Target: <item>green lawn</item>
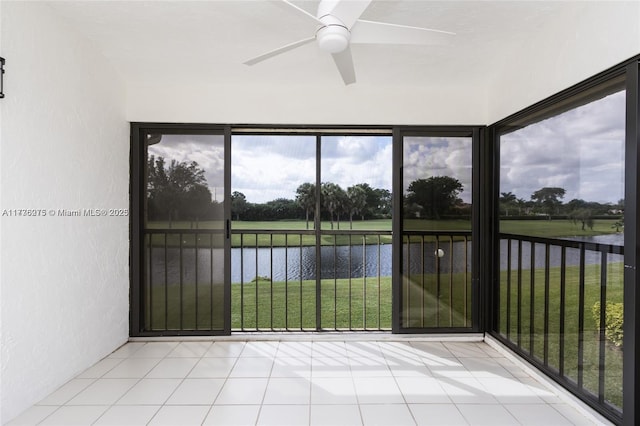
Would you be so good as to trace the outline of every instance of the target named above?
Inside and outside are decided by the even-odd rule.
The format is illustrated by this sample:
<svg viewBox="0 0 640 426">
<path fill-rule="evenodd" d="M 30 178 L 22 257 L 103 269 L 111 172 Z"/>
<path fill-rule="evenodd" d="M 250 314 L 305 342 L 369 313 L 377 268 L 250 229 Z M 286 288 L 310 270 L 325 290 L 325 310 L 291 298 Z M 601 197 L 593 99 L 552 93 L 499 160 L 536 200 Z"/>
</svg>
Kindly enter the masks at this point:
<svg viewBox="0 0 640 426">
<path fill-rule="evenodd" d="M 500 232 L 505 233 L 534 236 L 547 237 L 593 236 L 595 235 L 610 234 L 616 233 L 616 229 L 614 225 L 619 219 L 595 219 L 593 229 L 586 228 L 584 231 L 580 223 L 575 224 L 570 220 L 561 219 L 555 220 L 500 220 Z"/>
<path fill-rule="evenodd" d="M 305 329 L 316 329 L 316 292 L 314 280 L 277 282 L 261 279 L 256 283 L 232 284 L 232 329 L 262 330 Z M 375 278 L 355 279 L 321 280 L 321 326 L 325 329 L 391 329 L 391 277 L 381 277 L 379 281 Z M 183 284 L 182 293 L 178 284 L 156 289 L 146 298 L 147 314 L 147 322 L 155 330 L 223 329 L 221 306 L 214 306 L 212 316 L 211 287 L 207 284 L 199 285 Z M 221 287 L 214 287 L 214 300 L 222 300 Z"/>
<path fill-rule="evenodd" d="M 276 247 L 291 246 L 312 246 L 316 244 L 316 235 L 287 235 L 277 234 L 258 234 L 256 239 L 256 234 L 248 234 L 243 237 L 242 244 L 246 247 L 267 247 L 272 246 Z M 288 230 L 306 230 L 306 221 L 289 220 L 287 221 L 232 221 L 232 231 L 254 230 L 258 229 L 271 231 Z M 361 245 L 364 237 L 366 244 L 391 244 L 391 235 L 383 235 L 379 237 L 375 235 L 363 236 L 355 235 L 351 237 L 343 235 L 321 235 L 320 240 L 321 245 Z M 341 222 L 338 230 L 338 224 L 334 222 L 334 230 L 373 231 L 391 231 L 391 220 L 378 220 L 354 221 L 351 229 L 348 222 Z M 232 235 L 232 247 L 241 247 L 241 235 Z M 321 230 L 330 230 L 330 222 L 321 222 Z M 311 230 L 313 232 L 313 222 L 309 222 Z"/>
<path fill-rule="evenodd" d="M 281 221 L 232 221 L 232 231 L 239 232 L 246 230 L 263 230 L 276 232 L 259 234 L 247 234 L 243 237 L 237 233 L 232 235 L 232 247 L 251 247 L 313 246 L 316 242 L 316 235 L 292 235 L 278 234 L 277 231 L 288 230 L 306 230 L 306 222 L 299 220 L 285 220 Z M 591 236 L 616 233 L 616 229 L 613 225 L 618 219 L 596 219 L 593 229 L 582 230 L 580 224 L 575 224 L 569 220 L 501 220 L 500 231 L 504 233 L 545 237 Z M 470 221 L 461 220 L 434 220 L 404 219 L 404 229 L 408 231 L 428 230 L 433 231 L 471 231 Z M 364 237 L 367 244 L 391 244 L 391 235 L 352 236 L 350 241 L 349 236 L 341 235 L 336 236 L 323 234 L 320 238 L 321 245 L 361 245 Z M 147 225 L 148 229 L 223 229 L 223 223 L 219 221 L 206 221 L 202 222 L 173 222 L 169 228 L 169 222 L 151 222 Z M 352 231 L 391 231 L 391 219 L 376 220 L 354 221 Z M 167 245 L 171 247 L 180 246 L 179 238 L 175 235 L 167 237 Z M 211 241 L 208 235 L 199 235 L 198 240 L 199 246 L 209 246 Z M 154 246 L 164 246 L 164 236 L 156 233 L 153 237 Z M 193 236 L 183 236 L 183 246 L 193 247 L 195 241 Z M 350 230 L 349 222 L 340 222 L 340 230 Z M 330 222 L 322 222 L 321 230 L 330 230 Z M 420 242 L 422 237 L 412 235 L 411 242 Z M 223 245 L 223 240 L 219 238 L 214 244 Z M 435 237 L 427 236 L 425 240 L 435 240 Z M 334 223 L 334 230 L 338 230 L 337 223 Z M 462 236 L 454 239 L 461 240 Z M 312 229 L 313 223 L 309 222 Z"/>
</svg>

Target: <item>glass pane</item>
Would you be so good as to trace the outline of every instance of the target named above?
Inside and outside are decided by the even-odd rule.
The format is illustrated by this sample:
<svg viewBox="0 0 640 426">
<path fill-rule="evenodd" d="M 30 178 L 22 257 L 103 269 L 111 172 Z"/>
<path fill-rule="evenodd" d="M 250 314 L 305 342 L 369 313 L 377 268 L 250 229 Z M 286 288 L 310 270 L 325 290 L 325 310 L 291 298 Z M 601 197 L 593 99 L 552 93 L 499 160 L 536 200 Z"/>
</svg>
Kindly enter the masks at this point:
<svg viewBox="0 0 640 426">
<path fill-rule="evenodd" d="M 472 152 L 471 137 L 405 137 L 403 143 L 403 230 L 471 230 L 472 164 Z"/>
<path fill-rule="evenodd" d="M 231 270 L 232 294 L 232 329 L 255 330 L 299 330 L 315 328 L 316 303 L 315 296 L 315 236 L 313 232 L 316 206 L 316 137 L 305 135 L 232 135 L 232 180 L 231 189 L 232 229 Z"/>
<path fill-rule="evenodd" d="M 224 135 L 147 135 L 147 203 L 146 210 L 147 228 L 173 229 L 222 229 L 224 216 L 223 204 L 224 198 Z"/>
<path fill-rule="evenodd" d="M 387 230 L 391 230 L 392 140 L 390 136 L 322 136 L 321 159 L 322 229 Z"/>
<path fill-rule="evenodd" d="M 144 303 L 145 319 L 145 329 L 157 331 L 168 330 L 222 330 L 224 326 L 224 151 L 224 135 L 147 135 L 146 214 Z"/>
<path fill-rule="evenodd" d="M 313 229 L 314 221 L 316 170 L 316 136 L 284 135 L 232 135 L 232 159 L 231 163 L 232 181 L 232 205 L 233 229 Z"/>
<path fill-rule="evenodd" d="M 391 329 L 391 234 L 392 138 L 388 136 L 370 136 L 340 135 L 336 136 L 323 136 L 321 140 L 321 228 L 323 232 L 321 239 L 321 286 L 322 328 L 343 330 L 354 329 Z M 335 235 L 329 235 L 325 231 L 333 231 Z"/>
<path fill-rule="evenodd" d="M 590 103 L 500 136 L 500 231 L 506 233 L 587 240 L 623 246 L 624 175 L 625 109 L 625 92 L 621 91 L 604 97 Z"/>
<path fill-rule="evenodd" d="M 514 271 L 522 278 L 521 335 L 508 334 L 509 339 L 538 360 L 581 387 L 581 391 L 603 399 L 614 406 L 621 406 L 622 351 L 619 345 L 622 331 L 622 311 L 623 255 L 612 254 L 624 246 L 624 178 L 625 112 L 626 94 L 620 80 L 613 80 L 601 87 L 597 87 L 570 102 L 571 108 L 539 121 L 515 123 L 500 136 L 500 186 L 499 191 L 500 233 L 528 249 L 520 253 L 525 261 Z M 506 277 L 509 272 L 508 258 L 513 256 L 504 243 L 500 248 L 501 277 Z M 507 302 L 504 290 L 499 294 L 502 313 Z M 512 261 L 510 272 L 513 281 L 514 265 Z M 606 299 L 602 301 L 602 291 L 606 291 Z"/>
<path fill-rule="evenodd" d="M 403 252 L 403 327 L 471 327 L 471 229 L 472 199 L 472 137 L 450 137 L 420 136 L 403 138 L 403 230 L 405 234 Z"/>
</svg>

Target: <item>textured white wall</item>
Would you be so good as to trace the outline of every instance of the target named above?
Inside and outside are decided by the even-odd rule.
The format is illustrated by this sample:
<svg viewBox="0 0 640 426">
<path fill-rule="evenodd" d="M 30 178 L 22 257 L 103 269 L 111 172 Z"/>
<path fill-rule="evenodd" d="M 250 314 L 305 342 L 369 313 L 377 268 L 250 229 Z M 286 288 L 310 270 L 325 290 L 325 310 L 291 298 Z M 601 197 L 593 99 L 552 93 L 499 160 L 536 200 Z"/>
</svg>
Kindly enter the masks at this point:
<svg viewBox="0 0 640 426">
<path fill-rule="evenodd" d="M 46 4 L 1 1 L 1 55 L 7 59 L 5 79 L 6 98 L 0 101 L 2 120 L 0 210 L 37 209 L 128 208 L 128 124 L 124 117 L 125 88 L 107 64 L 83 38 L 69 31 L 62 20 L 57 18 Z M 2 424 L 126 342 L 128 335 L 128 218 L 124 217 L 1 217 L 1 307 L 2 323 L 1 352 Z"/>
<path fill-rule="evenodd" d="M 505 53 L 506 57 L 501 68 L 496 66 L 494 83 L 488 87 L 488 123 L 493 123 L 599 73 L 640 53 L 640 1 L 618 2 L 603 2 L 576 2 L 573 8 L 558 16 L 545 27 L 541 28 L 538 36 L 529 40 L 526 44 L 515 46 L 513 51 Z"/>
</svg>

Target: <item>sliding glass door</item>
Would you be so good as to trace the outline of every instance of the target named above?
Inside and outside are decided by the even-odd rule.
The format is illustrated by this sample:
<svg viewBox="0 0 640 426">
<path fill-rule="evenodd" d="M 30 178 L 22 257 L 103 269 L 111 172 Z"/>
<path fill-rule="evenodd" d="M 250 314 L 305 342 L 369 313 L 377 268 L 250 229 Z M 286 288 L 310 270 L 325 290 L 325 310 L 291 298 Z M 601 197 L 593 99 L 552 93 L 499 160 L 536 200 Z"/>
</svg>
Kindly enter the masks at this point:
<svg viewBox="0 0 640 426">
<path fill-rule="evenodd" d="M 229 239 L 227 181 L 227 139 L 222 129 L 202 129 L 158 128 L 151 126 L 137 129 L 137 153 L 141 169 L 137 178 L 138 203 L 137 210 L 140 220 L 134 230 L 141 242 L 133 281 L 135 288 L 131 294 L 139 311 L 131 319 L 137 335 L 154 334 L 226 334 L 230 332 L 229 320 L 228 251 Z"/>
<path fill-rule="evenodd" d="M 474 220 L 475 214 L 474 203 L 477 186 L 474 180 L 474 149 L 478 142 L 478 131 L 472 129 L 430 130 L 400 132 L 396 153 L 400 161 L 396 190 L 402 196 L 397 202 L 399 235 L 396 240 L 402 248 L 397 254 L 399 276 L 396 291 L 398 323 L 397 332 L 410 332 L 473 331 L 476 298 L 473 284 L 475 275 L 474 264 Z"/>
</svg>

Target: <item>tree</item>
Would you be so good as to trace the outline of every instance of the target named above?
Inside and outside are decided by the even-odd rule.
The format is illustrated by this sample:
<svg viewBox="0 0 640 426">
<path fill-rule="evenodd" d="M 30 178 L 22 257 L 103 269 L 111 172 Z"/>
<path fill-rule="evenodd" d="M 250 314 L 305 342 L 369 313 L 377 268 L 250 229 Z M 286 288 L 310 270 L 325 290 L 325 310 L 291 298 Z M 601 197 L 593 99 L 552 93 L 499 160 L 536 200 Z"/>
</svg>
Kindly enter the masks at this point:
<svg viewBox="0 0 640 426">
<path fill-rule="evenodd" d="M 532 200 L 542 207 L 543 210 L 549 215 L 549 219 L 551 219 L 551 215 L 557 212 L 559 208 L 562 203 L 560 200 L 564 197 L 566 191 L 562 188 L 556 187 L 545 187 L 534 192 L 531 197 Z"/>
<path fill-rule="evenodd" d="M 169 221 L 169 228 L 174 220 L 201 220 L 212 211 L 212 196 L 207 184 L 205 173 L 195 161 L 189 162 L 181 162 L 174 160 L 167 166 L 165 159 L 161 156 L 157 157 L 150 155 L 147 164 L 147 199 L 148 219 L 153 220 L 160 220 L 165 219 Z"/>
<path fill-rule="evenodd" d="M 234 191 L 231 195 L 231 207 L 232 215 L 236 215 L 236 220 L 240 220 L 240 215 L 247 211 L 248 205 L 246 197 L 242 192 Z"/>
<path fill-rule="evenodd" d="M 457 179 L 447 176 L 435 176 L 424 179 L 418 179 L 410 183 L 407 189 L 406 202 L 410 204 L 415 204 L 421 207 L 427 218 L 439 219 L 445 214 L 451 211 L 454 206 L 460 202 L 458 194 L 463 191 L 463 186 Z"/>
<path fill-rule="evenodd" d="M 290 219 L 296 219 L 300 217 L 300 205 L 295 201 L 290 199 L 282 198 L 277 198 L 268 202 L 264 205 L 268 208 L 269 219 L 275 220 Z"/>
<path fill-rule="evenodd" d="M 316 191 L 315 184 L 309 183 L 302 183 L 296 190 L 296 200 L 301 207 L 305 210 L 306 220 L 306 229 L 309 229 L 309 213 L 314 212 L 315 217 Z"/>
<path fill-rule="evenodd" d="M 509 209 L 515 205 L 517 201 L 517 199 L 516 195 L 511 192 L 502 192 L 500 197 L 499 200 L 501 210 L 504 210 L 506 216 L 509 216 Z"/>
<path fill-rule="evenodd" d="M 386 189 L 376 188 L 374 191 L 376 203 L 374 204 L 375 208 L 375 214 L 372 216 L 375 218 L 390 218 L 392 210 L 392 195 L 390 191 Z"/>
<path fill-rule="evenodd" d="M 340 214 L 344 207 L 346 198 L 346 194 L 340 186 L 334 183 L 322 183 L 321 189 L 322 203 L 324 208 L 330 213 L 331 229 L 334 229 L 334 215 L 336 215 L 339 229 Z"/>
<path fill-rule="evenodd" d="M 583 231 L 585 230 L 585 226 L 589 227 L 589 229 L 593 230 L 594 222 L 593 213 L 590 209 L 584 208 L 580 208 L 573 211 L 569 214 L 569 218 L 572 219 L 573 223 L 581 222 Z"/>
<path fill-rule="evenodd" d="M 367 195 L 365 189 L 358 185 L 353 185 L 355 186 L 348 187 L 346 192 L 347 196 L 348 204 L 348 211 L 350 223 L 350 229 L 353 229 L 352 224 L 354 214 L 358 214 L 364 211 L 364 209 L 366 206 L 366 201 Z"/>
</svg>

